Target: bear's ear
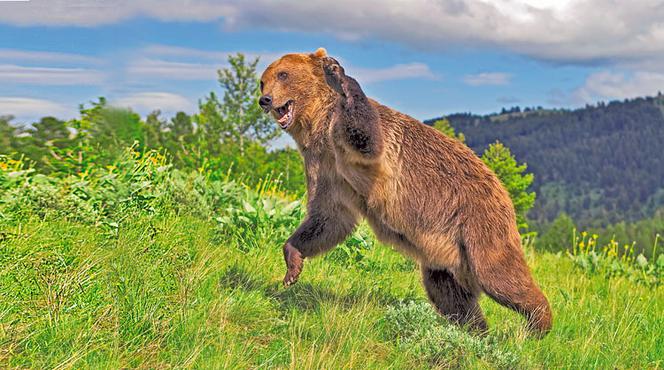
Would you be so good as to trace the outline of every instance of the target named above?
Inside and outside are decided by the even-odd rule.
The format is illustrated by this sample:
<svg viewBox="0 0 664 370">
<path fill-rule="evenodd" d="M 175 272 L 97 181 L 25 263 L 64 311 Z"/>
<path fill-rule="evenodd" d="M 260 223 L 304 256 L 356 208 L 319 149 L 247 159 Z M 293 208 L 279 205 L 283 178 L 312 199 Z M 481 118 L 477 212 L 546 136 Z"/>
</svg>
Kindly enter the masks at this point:
<svg viewBox="0 0 664 370">
<path fill-rule="evenodd" d="M 327 52 L 325 48 L 319 47 L 315 52 L 310 55 L 313 57 L 318 58 L 322 58 L 326 56 L 327 56 Z"/>
</svg>

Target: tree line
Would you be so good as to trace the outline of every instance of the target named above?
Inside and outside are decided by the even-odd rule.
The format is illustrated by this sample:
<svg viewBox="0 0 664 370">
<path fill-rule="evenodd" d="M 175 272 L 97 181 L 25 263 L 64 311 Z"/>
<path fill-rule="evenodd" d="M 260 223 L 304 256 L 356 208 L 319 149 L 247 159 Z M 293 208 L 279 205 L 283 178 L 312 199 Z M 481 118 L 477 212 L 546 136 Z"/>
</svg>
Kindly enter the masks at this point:
<svg viewBox="0 0 664 370">
<path fill-rule="evenodd" d="M 536 176 L 532 187 L 539 195 L 529 216 L 539 224 L 549 223 L 563 212 L 569 215 L 582 227 L 601 227 L 625 221 L 629 222 L 653 217 L 664 204 L 664 97 L 661 93 L 657 96 L 589 105 L 577 110 L 511 109 L 492 115 L 453 114 L 447 117 L 453 127 L 466 135 L 468 145 L 476 151 L 481 152 L 497 139 L 509 147 L 516 156 L 529 164 L 529 169 Z"/>
</svg>

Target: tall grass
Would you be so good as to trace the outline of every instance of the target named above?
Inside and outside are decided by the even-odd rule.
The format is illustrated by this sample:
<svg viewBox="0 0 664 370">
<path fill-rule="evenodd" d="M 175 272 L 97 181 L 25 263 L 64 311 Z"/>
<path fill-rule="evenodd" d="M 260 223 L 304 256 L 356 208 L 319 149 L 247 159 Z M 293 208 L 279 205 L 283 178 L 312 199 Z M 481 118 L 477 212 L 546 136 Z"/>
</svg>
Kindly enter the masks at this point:
<svg viewBox="0 0 664 370">
<path fill-rule="evenodd" d="M 477 338 L 439 318 L 426 301 L 416 265 L 375 241 L 364 224 L 343 244 L 324 257 L 307 261 L 300 282 L 286 290 L 280 284 L 284 269 L 280 246 L 303 216 L 301 201 L 284 196 L 269 180 L 249 188 L 231 176 L 213 181 L 201 173 L 185 173 L 172 169 L 157 152 L 137 153 L 130 151 L 114 165 L 63 178 L 43 177 L 25 168 L 20 162 L 0 162 L 0 233 L 0 368 L 459 368 L 662 368 L 664 355 L 663 289 L 660 284 L 642 284 L 629 273 L 605 274 L 603 265 L 610 253 L 576 245 L 569 255 L 527 252 L 528 261 L 552 304 L 555 320 L 553 331 L 541 341 L 528 337 L 521 317 L 485 298 L 481 302 L 491 328 L 486 338 Z M 581 267 L 579 256 L 601 260 L 594 271 Z M 638 257 L 623 261 L 617 262 L 638 267 Z M 662 270 L 653 271 L 658 280 Z"/>
</svg>

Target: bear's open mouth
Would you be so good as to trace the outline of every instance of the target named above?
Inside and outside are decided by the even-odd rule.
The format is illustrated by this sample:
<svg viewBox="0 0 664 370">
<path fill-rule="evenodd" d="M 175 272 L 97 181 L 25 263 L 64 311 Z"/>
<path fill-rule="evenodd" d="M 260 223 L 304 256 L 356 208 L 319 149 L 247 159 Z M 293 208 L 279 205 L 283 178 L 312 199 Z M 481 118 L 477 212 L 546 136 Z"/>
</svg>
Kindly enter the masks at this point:
<svg viewBox="0 0 664 370">
<path fill-rule="evenodd" d="M 280 107 L 274 109 L 275 115 L 276 113 L 276 118 L 278 123 L 282 129 L 287 129 L 293 121 L 294 114 L 293 113 L 294 109 L 292 100 L 290 100 Z"/>
</svg>

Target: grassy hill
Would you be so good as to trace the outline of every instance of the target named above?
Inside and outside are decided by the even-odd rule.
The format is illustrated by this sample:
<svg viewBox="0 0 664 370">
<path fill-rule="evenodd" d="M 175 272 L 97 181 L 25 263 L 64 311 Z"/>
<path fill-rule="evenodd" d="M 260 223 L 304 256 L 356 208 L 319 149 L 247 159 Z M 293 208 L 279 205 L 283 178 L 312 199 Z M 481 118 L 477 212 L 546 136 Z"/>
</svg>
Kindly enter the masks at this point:
<svg viewBox="0 0 664 370">
<path fill-rule="evenodd" d="M 664 291 L 660 283 L 664 265 L 631 261 L 635 273 L 619 274 L 626 258 L 612 260 L 613 272 L 601 269 L 603 254 L 592 254 L 585 245 L 572 255 L 539 253 L 526 246 L 528 262 L 552 305 L 555 323 L 552 332 L 540 341 L 527 336 L 522 318 L 484 297 L 481 303 L 492 329 L 484 339 L 472 336 L 440 319 L 426 301 L 417 266 L 374 240 L 365 225 L 327 256 L 308 261 L 299 283 L 286 290 L 280 284 L 284 269 L 280 245 L 303 216 L 301 203 L 286 196 L 268 182 L 251 189 L 228 178 L 213 182 L 202 175 L 177 172 L 150 153 L 133 156 L 118 165 L 81 175 L 62 178 L 45 177 L 24 169 L 0 166 L 0 368 L 8 368 L 376 368 L 602 368 L 662 368 L 664 359 Z"/>
<path fill-rule="evenodd" d="M 582 227 L 595 227 L 623 221 L 634 221 L 653 216 L 658 208 L 664 207 L 664 153 L 662 149 L 664 141 L 664 96 L 660 96 L 597 104 L 574 110 L 521 109 L 517 107 L 493 115 L 454 114 L 447 117 L 454 128 L 465 134 L 467 144 L 480 154 L 490 144 L 499 140 L 509 147 L 519 161 L 527 162 L 529 171 L 535 174 L 534 189 L 537 193 L 537 200 L 529 216 L 540 223 L 551 222 L 560 212 L 566 212 Z"/>
</svg>

